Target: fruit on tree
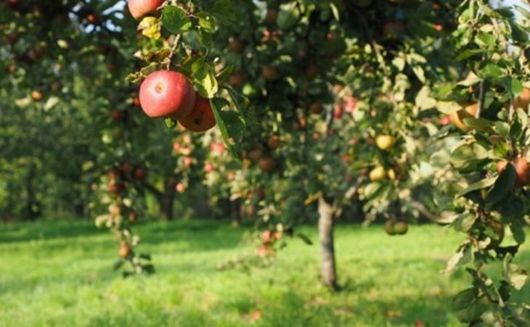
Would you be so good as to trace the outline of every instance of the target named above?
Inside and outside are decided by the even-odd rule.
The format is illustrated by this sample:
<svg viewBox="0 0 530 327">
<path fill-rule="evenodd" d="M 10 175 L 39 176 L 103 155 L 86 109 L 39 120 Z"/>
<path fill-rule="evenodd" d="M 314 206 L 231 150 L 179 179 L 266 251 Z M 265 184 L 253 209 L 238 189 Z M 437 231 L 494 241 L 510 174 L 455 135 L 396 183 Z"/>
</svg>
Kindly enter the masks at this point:
<svg viewBox="0 0 530 327">
<path fill-rule="evenodd" d="M 216 121 L 209 99 L 205 98 L 201 96 L 197 96 L 195 105 L 190 114 L 184 117 L 179 119 L 180 124 L 188 130 L 195 132 L 204 132 L 212 128 L 216 125 Z"/>
<path fill-rule="evenodd" d="M 479 108 L 477 103 L 472 103 L 467 105 L 462 109 L 458 111 L 450 113 L 449 117 L 452 124 L 459 129 L 465 132 L 469 131 L 472 129 L 462 121 L 466 118 L 475 118 Z"/>
<path fill-rule="evenodd" d="M 115 122 L 119 122 L 123 120 L 124 116 L 123 112 L 120 110 L 115 109 L 117 110 L 111 110 L 111 119 Z"/>
<path fill-rule="evenodd" d="M 322 103 L 318 102 L 315 102 L 311 104 L 309 110 L 311 113 L 317 115 L 322 113 L 323 111 L 323 107 Z"/>
<path fill-rule="evenodd" d="M 132 102 L 133 106 L 137 107 L 141 107 L 141 105 L 140 100 L 138 96 L 134 96 L 132 99 Z"/>
<path fill-rule="evenodd" d="M 262 68 L 262 77 L 267 81 L 275 81 L 279 79 L 280 78 L 280 74 L 277 68 L 273 66 L 268 65 L 264 65 Z"/>
<path fill-rule="evenodd" d="M 530 88 L 524 88 L 523 90 L 518 97 L 514 100 L 513 105 L 514 103 L 514 108 L 521 108 L 525 110 L 527 110 L 530 102 Z"/>
<path fill-rule="evenodd" d="M 123 259 L 127 259 L 132 253 L 132 249 L 131 245 L 127 242 L 122 242 L 120 245 L 120 247 L 118 253 L 119 257 Z"/>
<path fill-rule="evenodd" d="M 344 112 L 343 107 L 339 104 L 335 104 L 334 107 L 333 112 L 334 118 L 338 120 L 342 118 Z"/>
<path fill-rule="evenodd" d="M 381 149 L 386 151 L 391 149 L 395 143 L 395 141 L 396 141 L 394 137 L 390 135 L 378 135 L 376 138 L 376 143 L 377 147 Z"/>
<path fill-rule="evenodd" d="M 516 184 L 515 182 L 516 187 L 521 187 L 530 184 L 530 168 L 527 161 L 526 157 L 522 156 L 518 156 L 510 163 L 514 168 L 516 172 Z M 509 161 L 504 160 L 498 162 L 496 166 L 497 172 L 501 172 L 505 170 Z"/>
<path fill-rule="evenodd" d="M 35 90 L 31 92 L 31 98 L 35 101 L 41 101 L 44 97 L 43 93 L 37 90 Z"/>
<path fill-rule="evenodd" d="M 228 83 L 234 87 L 238 88 L 239 87 L 243 86 L 246 80 L 245 74 L 241 72 L 236 72 L 229 76 L 229 78 Z"/>
<path fill-rule="evenodd" d="M 187 116 L 194 107 L 196 100 L 196 94 L 191 84 L 183 74 L 173 71 L 160 70 L 150 74 L 141 84 L 139 97 L 141 106 L 144 112 L 150 117 L 155 118 L 166 117 L 179 118 Z"/>
<path fill-rule="evenodd" d="M 248 153 L 248 157 L 254 162 L 256 163 L 257 162 L 261 159 L 263 155 L 263 150 L 260 148 L 262 147 L 255 147 Z"/>
<path fill-rule="evenodd" d="M 117 195 L 124 191 L 125 190 L 125 186 L 124 184 L 119 182 L 111 181 L 108 185 L 108 189 L 110 193 Z"/>
<path fill-rule="evenodd" d="M 262 158 L 261 158 L 258 163 L 259 168 L 264 172 L 271 172 L 275 170 L 277 165 L 275 159 L 270 156 L 266 156 Z"/>
<path fill-rule="evenodd" d="M 269 149 L 273 150 L 277 149 L 280 145 L 281 141 L 280 142 L 280 137 L 277 135 L 272 135 L 268 138 L 267 143 L 267 145 Z"/>
<path fill-rule="evenodd" d="M 187 188 L 185 184 L 181 182 L 180 182 L 176 184 L 175 188 L 178 193 L 183 193 L 185 192 Z"/>
<path fill-rule="evenodd" d="M 239 54 L 243 52 L 244 48 L 244 44 L 243 43 L 240 39 L 235 38 L 231 38 L 229 39 L 228 48 L 231 52 Z"/>
<path fill-rule="evenodd" d="M 380 181 L 386 178 L 387 172 L 386 172 L 384 167 L 380 165 L 378 165 L 369 172 L 369 179 L 373 182 Z"/>
<path fill-rule="evenodd" d="M 155 12 L 159 6 L 160 7 L 163 4 L 164 0 L 128 0 L 128 7 L 131 14 L 137 20 L 148 14 Z"/>
<path fill-rule="evenodd" d="M 146 170 L 144 168 L 140 167 L 136 167 L 133 172 L 133 177 L 136 179 L 141 181 L 144 180 L 147 174 Z"/>
</svg>

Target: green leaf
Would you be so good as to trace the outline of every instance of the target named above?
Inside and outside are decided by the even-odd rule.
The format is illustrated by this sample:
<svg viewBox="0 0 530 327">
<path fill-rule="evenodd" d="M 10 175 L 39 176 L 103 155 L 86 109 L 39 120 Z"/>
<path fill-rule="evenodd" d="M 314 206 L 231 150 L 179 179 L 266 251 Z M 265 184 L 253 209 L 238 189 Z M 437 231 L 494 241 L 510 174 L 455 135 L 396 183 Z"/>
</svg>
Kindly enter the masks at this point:
<svg viewBox="0 0 530 327">
<path fill-rule="evenodd" d="M 524 87 L 523 82 L 517 79 L 512 79 L 511 82 L 511 91 L 514 96 L 516 96 L 524 90 Z"/>
<path fill-rule="evenodd" d="M 485 51 L 481 49 L 469 49 L 464 51 L 459 55 L 456 58 L 457 61 L 462 61 L 476 55 L 484 53 Z"/>
<path fill-rule="evenodd" d="M 453 302 L 453 309 L 459 311 L 457 310 L 462 310 L 467 308 L 474 302 L 478 295 L 478 293 L 476 288 L 470 288 L 460 292 L 454 297 Z"/>
<path fill-rule="evenodd" d="M 234 112 L 222 111 L 222 109 L 227 103 L 226 99 L 218 98 L 210 99 L 210 103 L 216 120 L 224 142 L 233 155 L 238 157 L 240 150 L 238 141 L 242 134 L 245 127 L 244 121 L 241 116 Z"/>
<path fill-rule="evenodd" d="M 295 8 L 290 8 L 293 6 L 289 6 L 289 8 L 283 8 L 282 9 L 279 13 L 278 15 L 277 22 L 278 27 L 284 30 L 286 30 L 290 29 L 296 25 L 298 21 L 299 15 L 299 11 Z"/>
<path fill-rule="evenodd" d="M 216 0 L 213 4 L 210 11 L 212 15 L 216 18 L 219 23 L 224 22 L 222 23 L 232 24 L 237 22 L 237 18 L 235 14 L 236 11 L 233 9 L 235 5 L 233 0 Z"/>
<path fill-rule="evenodd" d="M 475 222 L 477 218 L 476 216 L 470 213 L 465 212 L 458 215 L 452 225 L 457 231 L 465 232 L 469 231 Z"/>
<path fill-rule="evenodd" d="M 528 272 L 525 270 L 512 263 L 512 256 L 507 254 L 504 259 L 503 264 L 504 279 L 508 281 L 511 286 L 517 290 L 521 290 L 526 283 L 528 278 Z"/>
<path fill-rule="evenodd" d="M 480 76 L 486 79 L 498 79 L 502 77 L 505 73 L 500 67 L 492 63 L 488 63 L 484 68 L 480 70 L 479 75 Z"/>
<path fill-rule="evenodd" d="M 161 19 L 163 27 L 167 29 L 171 33 L 175 34 L 179 34 L 188 30 L 192 27 L 192 23 L 186 13 L 181 9 L 175 6 L 167 6 L 162 10 Z"/>
<path fill-rule="evenodd" d="M 177 125 L 175 120 L 171 118 L 170 119 L 169 117 L 164 119 L 164 122 L 167 128 L 172 128 L 176 126 Z"/>
<path fill-rule="evenodd" d="M 217 93 L 219 89 L 218 83 L 216 78 L 215 73 L 205 61 L 201 59 L 194 61 L 191 67 L 194 84 L 199 92 L 204 96 L 208 98 L 213 98 Z"/>
<path fill-rule="evenodd" d="M 522 217 L 513 217 L 509 226 L 512 233 L 515 241 L 519 244 L 523 244 L 525 241 L 525 235 L 524 226 L 521 221 Z"/>
<path fill-rule="evenodd" d="M 202 12 L 201 12 L 196 15 L 198 18 L 198 22 L 203 31 L 210 33 L 213 33 L 216 29 L 216 23 L 214 18 L 206 13 Z"/>
<path fill-rule="evenodd" d="M 479 32 L 475 38 L 475 42 L 480 46 L 484 46 L 490 48 L 494 47 L 496 44 L 496 38 L 493 34 L 485 32 Z"/>
<path fill-rule="evenodd" d="M 508 164 L 505 170 L 501 172 L 495 183 L 493 187 L 487 195 L 486 201 L 490 207 L 496 204 L 500 201 L 504 199 L 513 189 L 516 181 L 516 171 L 512 164 Z"/>
<path fill-rule="evenodd" d="M 488 188 L 494 184 L 497 179 L 496 177 L 489 177 L 474 183 L 468 186 L 466 189 L 459 193 L 459 196 L 465 195 L 465 194 L 482 189 Z"/>
</svg>

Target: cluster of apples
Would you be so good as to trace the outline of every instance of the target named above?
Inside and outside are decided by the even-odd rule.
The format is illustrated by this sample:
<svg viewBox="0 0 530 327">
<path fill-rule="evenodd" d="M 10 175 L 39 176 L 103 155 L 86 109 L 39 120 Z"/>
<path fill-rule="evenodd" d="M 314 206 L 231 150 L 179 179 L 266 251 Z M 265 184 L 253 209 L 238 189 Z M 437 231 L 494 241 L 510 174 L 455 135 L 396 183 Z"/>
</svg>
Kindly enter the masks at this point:
<svg viewBox="0 0 530 327">
<path fill-rule="evenodd" d="M 170 118 L 178 120 L 182 126 L 191 131 L 198 132 L 203 132 L 215 127 L 216 121 L 209 100 L 199 95 L 197 95 L 192 85 L 182 73 L 174 71 L 164 70 L 160 70 L 149 74 L 145 80 L 141 83 L 139 98 L 140 105 L 143 111 L 151 118 Z M 138 20 L 147 15 L 154 13 L 164 2 L 164 0 L 129 0 L 127 5 L 132 16 Z"/>
<path fill-rule="evenodd" d="M 191 84 L 183 74 L 175 71 L 169 71 L 161 70 L 149 74 L 145 80 L 141 84 L 139 97 L 141 108 L 149 117 L 156 118 L 170 118 L 178 120 L 182 126 L 191 131 L 198 132 L 203 132 L 212 128 L 216 125 L 216 121 L 209 100 L 199 95 L 197 95 Z"/>
</svg>

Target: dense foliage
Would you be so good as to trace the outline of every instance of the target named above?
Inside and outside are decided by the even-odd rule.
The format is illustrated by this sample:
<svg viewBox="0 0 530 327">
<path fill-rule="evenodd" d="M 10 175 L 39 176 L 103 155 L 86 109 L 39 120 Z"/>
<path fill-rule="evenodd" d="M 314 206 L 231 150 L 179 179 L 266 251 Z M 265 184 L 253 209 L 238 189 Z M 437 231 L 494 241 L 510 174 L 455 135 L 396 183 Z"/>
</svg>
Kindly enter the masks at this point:
<svg viewBox="0 0 530 327">
<path fill-rule="evenodd" d="M 111 1 L 59 2 L 54 6 L 8 0 L 0 14 L 4 43 L 0 49 L 0 60 L 9 77 L 1 81 L 2 139 L 1 183 L 6 186 L 0 194 L 0 214 L 36 217 L 44 206 L 57 210 L 67 204 L 82 212 L 88 200 L 99 224 L 109 226 L 120 239 L 119 266 L 128 260 L 136 272 L 153 271 L 148 255 L 134 252 L 138 240 L 129 227 L 145 213 L 154 198 L 165 218 L 172 219 L 176 195 L 194 205 L 230 206 L 262 225 L 258 255 L 269 257 L 293 234 L 310 241 L 296 230 L 299 223 L 318 220 L 322 253 L 322 279 L 327 286 L 338 289 L 332 227 L 338 218 L 353 215 L 366 222 L 382 220 L 389 235 L 406 234 L 410 222 L 428 220 L 451 225 L 468 235 L 448 264 L 448 272 L 465 265 L 473 285 L 456 296 L 454 306 L 463 322 L 473 325 L 523 326 L 529 319 L 528 303 L 512 302 L 512 294 L 524 288 L 528 273 L 514 259 L 524 239 L 528 216 L 527 187 L 530 183 L 528 161 L 529 48 L 530 12 L 522 6 L 508 8 L 482 0 L 450 1 L 381 0 L 205 1 L 129 1 L 129 8 L 137 23 Z M 177 80 L 179 91 L 151 106 Z M 166 121 L 148 121 L 138 106 L 152 117 L 164 117 Z M 159 72 L 172 71 L 171 78 L 158 80 Z"/>
</svg>

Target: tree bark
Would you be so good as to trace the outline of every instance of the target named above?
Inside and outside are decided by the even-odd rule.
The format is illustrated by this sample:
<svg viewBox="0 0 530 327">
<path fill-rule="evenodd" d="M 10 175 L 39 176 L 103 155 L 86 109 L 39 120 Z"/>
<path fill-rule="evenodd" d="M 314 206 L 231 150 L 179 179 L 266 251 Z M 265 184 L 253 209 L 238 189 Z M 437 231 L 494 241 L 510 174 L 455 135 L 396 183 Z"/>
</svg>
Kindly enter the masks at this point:
<svg viewBox="0 0 530 327">
<path fill-rule="evenodd" d="M 164 220 L 171 220 L 173 219 L 174 199 L 174 193 L 164 193 L 158 198 L 160 209 L 160 213 L 161 213 Z"/>
<path fill-rule="evenodd" d="M 321 267 L 322 281 L 324 285 L 333 290 L 338 290 L 335 255 L 334 242 L 334 210 L 331 204 L 322 196 L 319 199 L 318 212 L 319 210 L 319 224 L 318 224 L 321 249 Z"/>
</svg>

